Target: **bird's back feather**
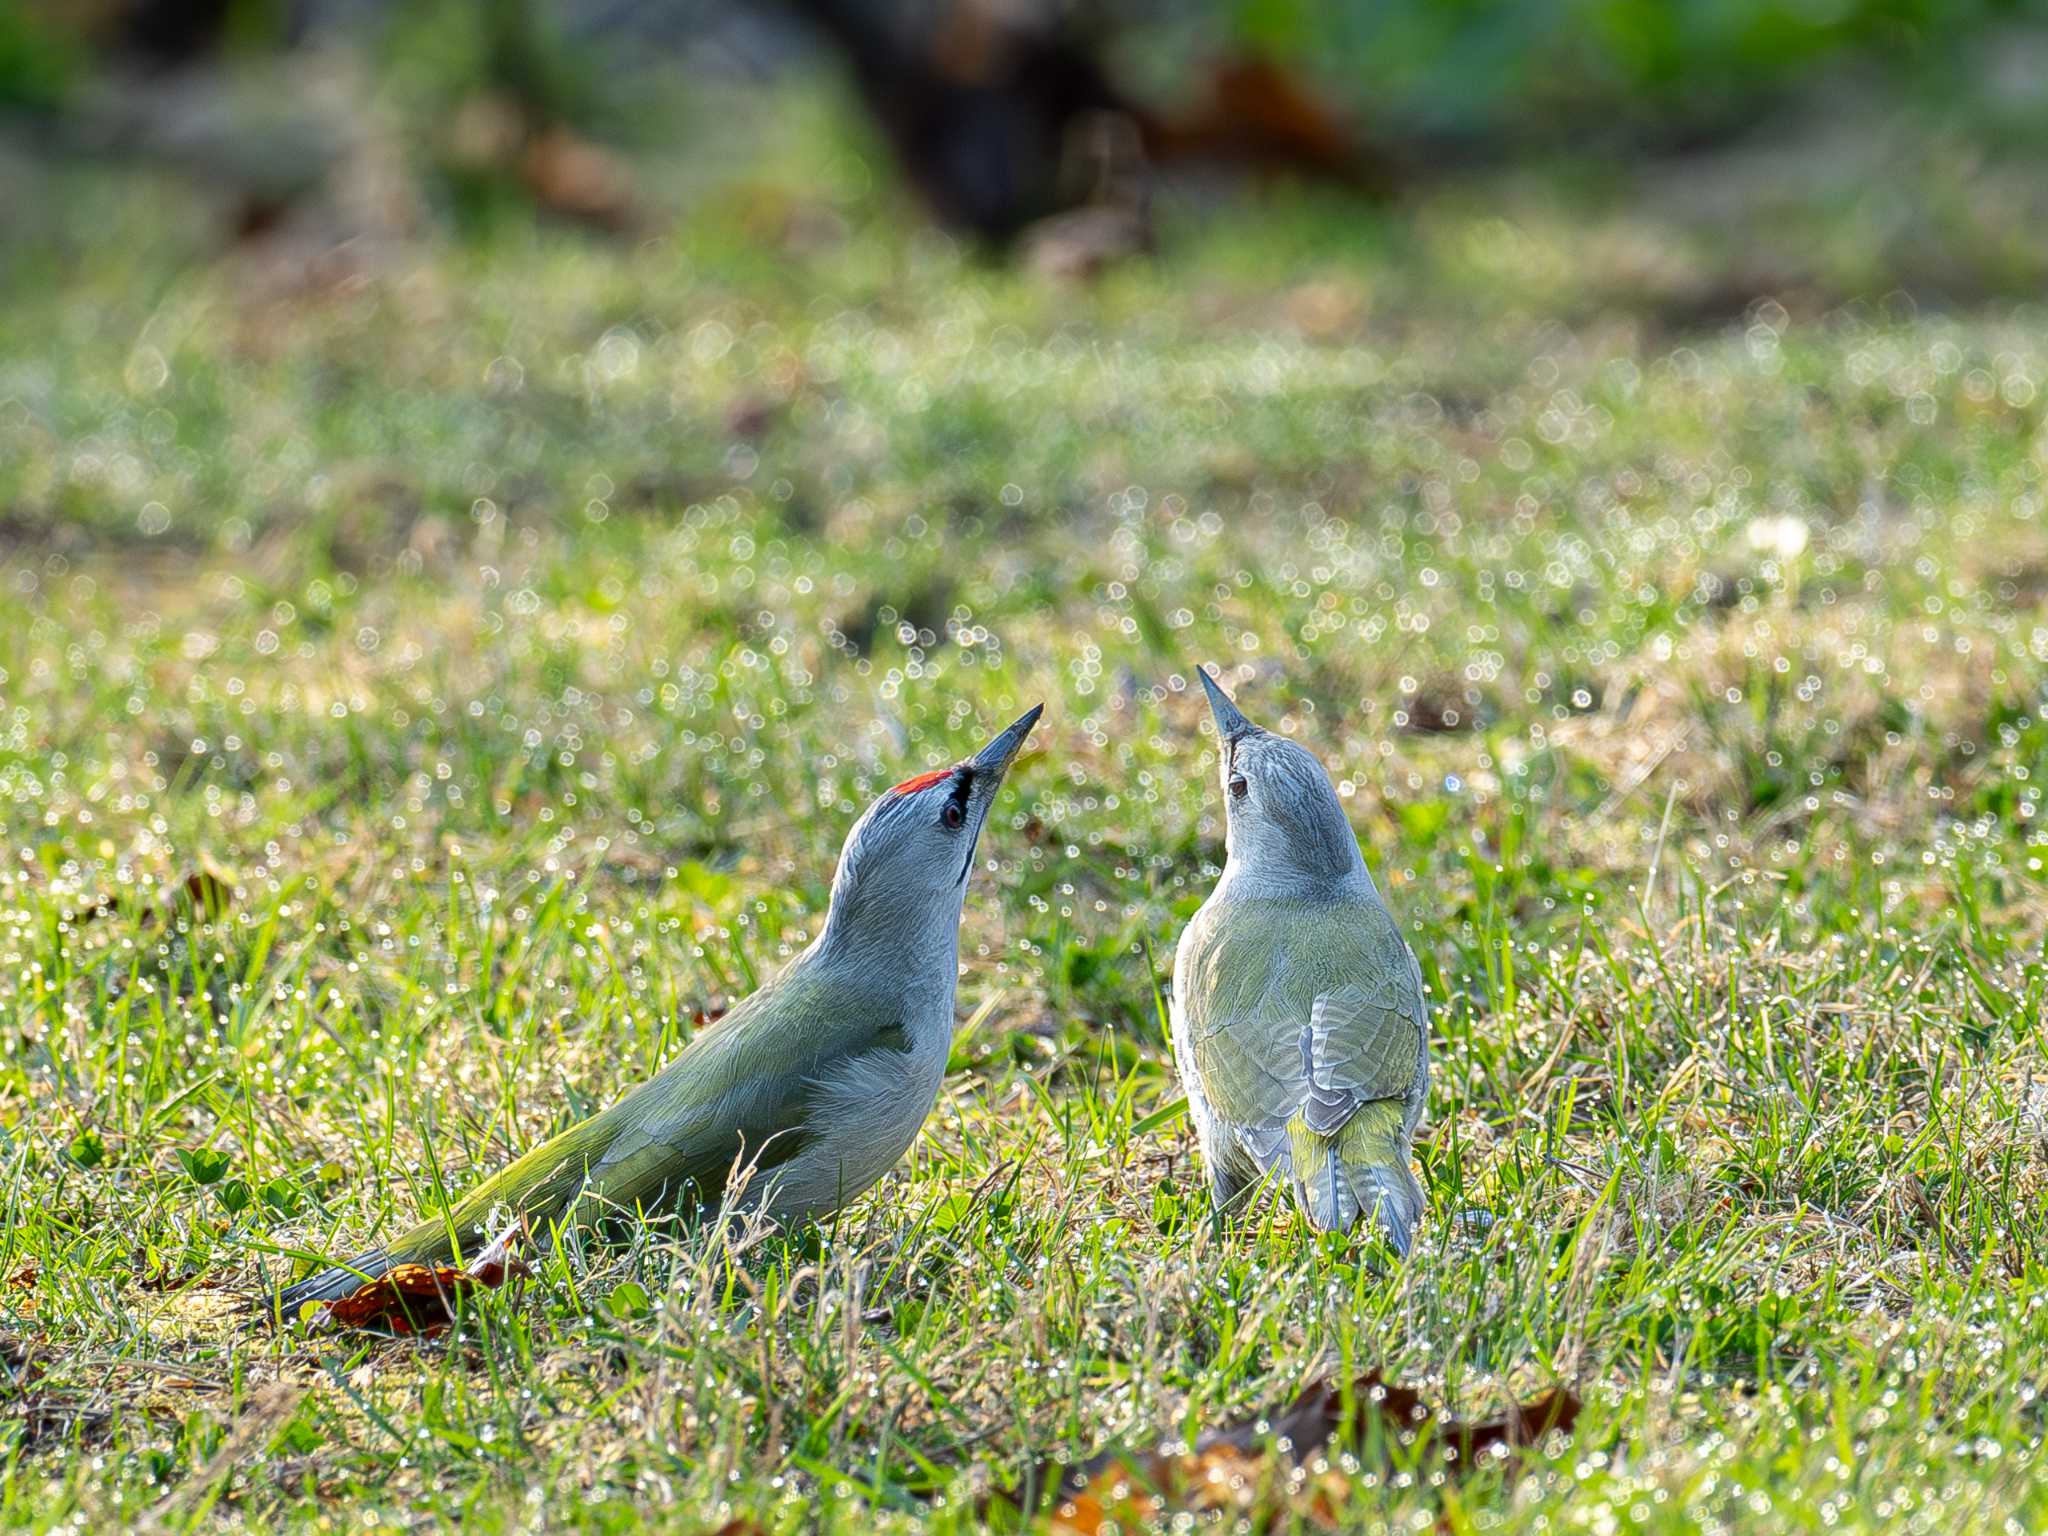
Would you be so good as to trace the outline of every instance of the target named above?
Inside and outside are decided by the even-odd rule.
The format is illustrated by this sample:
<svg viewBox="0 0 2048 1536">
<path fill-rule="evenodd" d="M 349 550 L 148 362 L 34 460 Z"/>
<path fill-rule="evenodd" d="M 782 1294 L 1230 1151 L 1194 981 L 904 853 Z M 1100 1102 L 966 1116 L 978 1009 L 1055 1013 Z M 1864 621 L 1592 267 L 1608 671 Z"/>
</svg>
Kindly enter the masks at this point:
<svg viewBox="0 0 2048 1536">
<path fill-rule="evenodd" d="M 1376 895 L 1366 891 L 1329 901 L 1213 897 L 1190 924 L 1177 957 L 1174 998 L 1176 1055 L 1192 1099 L 1200 1102 L 1205 1156 L 1285 1176 L 1308 1219 L 1321 1228 L 1340 1230 L 1375 1210 L 1394 1245 L 1404 1251 L 1422 1199 L 1408 1166 L 1408 1142 L 1421 1111 L 1427 1081 L 1426 1008 L 1415 960 Z"/>
</svg>

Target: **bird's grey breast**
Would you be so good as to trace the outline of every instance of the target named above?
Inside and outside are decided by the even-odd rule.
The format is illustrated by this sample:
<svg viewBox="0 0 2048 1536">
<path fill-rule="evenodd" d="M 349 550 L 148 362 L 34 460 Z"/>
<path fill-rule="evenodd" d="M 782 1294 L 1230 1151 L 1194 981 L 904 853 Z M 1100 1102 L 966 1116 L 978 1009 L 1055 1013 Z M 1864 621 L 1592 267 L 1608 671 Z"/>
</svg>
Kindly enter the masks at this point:
<svg viewBox="0 0 2048 1536">
<path fill-rule="evenodd" d="M 805 1150 L 781 1171 L 771 1203 L 778 1214 L 817 1214 L 830 1211 L 858 1196 L 887 1174 L 909 1149 L 934 1107 L 950 1050 L 950 1033 L 893 1024 L 876 1031 L 867 1046 L 821 1068 L 807 1083 L 805 1125 L 808 1139 Z"/>
</svg>

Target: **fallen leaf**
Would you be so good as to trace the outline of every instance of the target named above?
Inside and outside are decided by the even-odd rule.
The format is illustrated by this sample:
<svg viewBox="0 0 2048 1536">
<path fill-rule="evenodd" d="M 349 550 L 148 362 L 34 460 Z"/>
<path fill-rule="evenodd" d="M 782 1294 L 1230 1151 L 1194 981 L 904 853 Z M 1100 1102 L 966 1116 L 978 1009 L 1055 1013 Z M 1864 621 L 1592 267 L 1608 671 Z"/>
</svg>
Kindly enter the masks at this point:
<svg viewBox="0 0 2048 1536">
<path fill-rule="evenodd" d="M 1532 1403 L 1515 1405 L 1502 1414 L 1476 1421 L 1437 1418 L 1412 1389 L 1385 1383 L 1375 1371 L 1354 1380 L 1350 1393 L 1362 1410 L 1353 1438 L 1362 1446 L 1367 1416 L 1377 1416 L 1396 1433 L 1407 1432 L 1422 1438 L 1446 1460 L 1468 1464 L 1500 1447 L 1515 1448 L 1531 1444 L 1554 1431 L 1569 1432 L 1581 1408 L 1580 1400 L 1567 1389 L 1558 1388 Z M 1308 1387 L 1270 1427 L 1271 1438 L 1286 1440 L 1299 1451 L 1317 1448 L 1329 1441 L 1341 1427 L 1344 1393 L 1338 1384 L 1326 1377 Z M 1197 1450 L 1225 1443 L 1247 1451 L 1260 1440 L 1254 1423 L 1243 1423 L 1202 1438 Z"/>
<path fill-rule="evenodd" d="M 519 173 L 534 201 L 546 211 L 620 233 L 630 230 L 639 219 L 633 173 L 616 154 L 557 125 L 542 132 L 528 143 L 519 163 Z"/>
<path fill-rule="evenodd" d="M 513 1276 L 526 1274 L 527 1267 L 512 1251 L 513 1243 L 524 1231 L 517 1222 L 498 1235 L 479 1255 L 471 1269 L 450 1265 L 402 1264 L 312 1313 L 320 1324 L 353 1329 L 380 1329 L 399 1335 L 429 1335 L 454 1324 L 462 1296 L 474 1290 L 498 1288 Z"/>
<path fill-rule="evenodd" d="M 1138 117 L 1149 157 L 1160 162 L 1194 158 L 1233 161 L 1261 172 L 1306 174 L 1340 184 L 1371 198 L 1391 197 L 1400 179 L 1391 161 L 1364 140 L 1300 77 L 1267 58 L 1238 54 L 1216 60 L 1210 72 L 1208 100 L 1177 119 L 1168 120 L 1141 113 Z"/>
<path fill-rule="evenodd" d="M 1202 1434 L 1191 1454 L 1139 1453 L 1115 1445 L 1072 1467 L 1042 1462 L 1024 1488 L 994 1497 L 1021 1513 L 1035 1513 L 1050 1496 L 1049 1525 L 1053 1531 L 1095 1536 L 1105 1526 L 1130 1529 L 1178 1512 L 1250 1511 L 1277 1477 L 1283 1457 L 1299 1463 L 1337 1438 L 1343 1429 L 1344 1386 L 1328 1377 L 1313 1382 L 1278 1416 L 1242 1419 Z M 1356 1455 L 1369 1452 L 1377 1428 L 1381 1442 L 1421 1443 L 1425 1458 L 1455 1476 L 1484 1458 L 1535 1443 L 1552 1432 L 1569 1433 L 1581 1407 L 1578 1397 L 1563 1387 L 1489 1418 L 1467 1422 L 1438 1415 L 1410 1388 L 1388 1384 L 1374 1371 L 1352 1381 L 1348 1393 L 1358 1410 L 1343 1447 Z M 1343 1473 L 1329 1469 L 1293 1491 L 1317 1524 L 1332 1526 L 1350 1482 Z M 1285 1509 L 1274 1509 L 1274 1523 L 1284 1523 Z"/>
</svg>

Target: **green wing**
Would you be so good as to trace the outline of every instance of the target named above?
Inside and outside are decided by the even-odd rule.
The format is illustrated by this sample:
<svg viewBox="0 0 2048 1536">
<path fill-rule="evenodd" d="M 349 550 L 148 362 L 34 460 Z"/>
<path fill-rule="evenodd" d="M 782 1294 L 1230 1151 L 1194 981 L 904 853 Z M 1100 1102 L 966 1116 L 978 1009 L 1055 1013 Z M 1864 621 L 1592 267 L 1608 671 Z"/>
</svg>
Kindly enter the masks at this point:
<svg viewBox="0 0 2048 1536">
<path fill-rule="evenodd" d="M 694 1040 L 663 1071 L 608 1109 L 530 1151 L 470 1193 L 452 1211 L 422 1222 L 385 1247 L 373 1248 L 290 1286 L 272 1300 L 280 1315 L 294 1314 L 305 1303 L 332 1300 L 402 1263 L 442 1263 L 454 1257 L 457 1241 L 466 1248 L 482 1246 L 481 1228 L 498 1212 L 520 1217 L 538 1234 L 550 1223 L 595 1220 L 607 1210 L 659 1209 L 689 1198 L 717 1198 L 742 1156 L 755 1164 L 757 1177 L 797 1156 L 815 1137 L 806 1121 L 811 1084 L 832 1061 L 878 1049 L 904 1049 L 905 1035 L 895 1009 L 886 1002 L 821 985 L 803 959 Z"/>
<path fill-rule="evenodd" d="M 1331 1135 L 1369 1101 L 1407 1098 L 1416 1082 L 1423 1044 L 1424 1012 L 1413 961 L 1386 911 L 1375 902 L 1312 906 L 1285 902 L 1233 901 L 1189 933 L 1195 944 L 1186 997 L 1189 1036 L 1205 1092 L 1218 1115 L 1248 1129 L 1278 1127 L 1299 1112 L 1317 1134 Z"/>
<path fill-rule="evenodd" d="M 537 1228 L 569 1218 L 575 1205 L 578 1220 L 596 1220 L 607 1211 L 664 1210 L 686 1199 L 712 1201 L 720 1196 L 736 1163 L 752 1163 L 757 1180 L 797 1155 L 816 1138 L 806 1121 L 811 1084 L 831 1062 L 902 1040 L 894 1009 L 819 983 L 801 962 L 696 1037 L 663 1070 L 605 1111 L 531 1151 L 466 1197 L 450 1217 L 466 1246 L 495 1208 L 522 1215 Z M 448 1257 L 448 1221 L 424 1222 L 391 1247 L 402 1261 L 425 1262 Z"/>
<path fill-rule="evenodd" d="M 1286 1174 L 1305 1217 L 1321 1230 L 1344 1230 L 1370 1212 L 1397 1252 L 1407 1252 L 1424 1197 L 1408 1166 L 1408 1145 L 1427 1087 L 1426 1015 L 1419 970 L 1387 911 L 1374 899 L 1316 905 L 1239 898 L 1201 911 L 1190 925 L 1176 974 L 1176 1005 L 1184 1025 L 1175 1048 L 1190 1056 L 1203 1094 L 1197 1123 L 1225 1194 L 1255 1169 Z"/>
</svg>

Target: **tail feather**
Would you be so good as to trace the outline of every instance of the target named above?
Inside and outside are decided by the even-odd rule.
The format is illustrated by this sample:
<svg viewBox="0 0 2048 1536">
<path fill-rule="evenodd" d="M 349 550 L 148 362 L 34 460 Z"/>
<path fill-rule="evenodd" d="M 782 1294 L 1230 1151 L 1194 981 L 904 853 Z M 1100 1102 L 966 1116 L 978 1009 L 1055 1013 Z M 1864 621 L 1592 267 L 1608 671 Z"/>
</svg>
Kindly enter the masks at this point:
<svg viewBox="0 0 2048 1536">
<path fill-rule="evenodd" d="M 386 1245 L 366 1250 L 344 1263 L 326 1268 L 275 1293 L 275 1313 L 289 1322 L 310 1302 L 330 1302 L 350 1294 L 362 1285 L 406 1264 L 434 1265 L 453 1261 L 456 1240 L 481 1242 L 476 1233 L 499 1207 L 525 1215 L 537 1231 L 563 1216 L 583 1188 L 586 1173 L 610 1145 L 621 1124 L 613 1109 L 567 1130 L 521 1157 L 462 1199 L 447 1216 L 424 1221 Z"/>
<path fill-rule="evenodd" d="M 1287 1160 L 1298 1204 L 1311 1224 L 1323 1231 L 1347 1231 L 1364 1216 L 1373 1219 L 1394 1251 L 1405 1257 L 1412 1244 L 1414 1227 L 1422 1211 L 1422 1193 L 1408 1165 L 1403 1104 L 1393 1100 L 1368 1103 L 1331 1135 L 1313 1131 L 1300 1113 L 1287 1122 Z"/>
<path fill-rule="evenodd" d="M 367 1248 L 345 1263 L 333 1265 L 277 1292 L 277 1311 L 287 1319 L 298 1316 L 300 1309 L 311 1301 L 337 1301 L 367 1280 L 373 1280 L 391 1268 L 390 1250 L 382 1248 Z"/>
</svg>

